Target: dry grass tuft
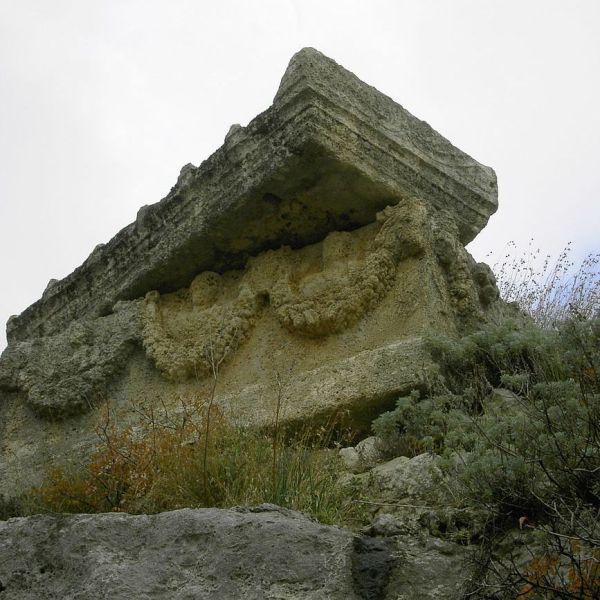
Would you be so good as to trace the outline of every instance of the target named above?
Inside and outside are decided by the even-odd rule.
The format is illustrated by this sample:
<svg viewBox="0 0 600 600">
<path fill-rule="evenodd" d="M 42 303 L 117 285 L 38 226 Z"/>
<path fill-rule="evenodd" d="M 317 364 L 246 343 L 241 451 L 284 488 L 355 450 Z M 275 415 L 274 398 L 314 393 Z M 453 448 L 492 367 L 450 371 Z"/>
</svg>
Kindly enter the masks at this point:
<svg viewBox="0 0 600 600">
<path fill-rule="evenodd" d="M 497 278 L 501 297 L 508 302 L 515 302 L 542 327 L 551 327 L 570 318 L 585 319 L 592 318 L 600 312 L 600 253 L 589 253 L 578 265 L 572 258 L 572 246 L 570 242 L 555 259 L 550 255 L 542 255 L 540 249 L 535 248 L 533 238 L 524 251 L 520 251 L 514 242 L 509 242 L 506 254 L 494 263 L 493 270 Z"/>
<path fill-rule="evenodd" d="M 98 430 L 99 442 L 90 460 L 79 469 L 68 472 L 59 468 L 50 472 L 44 485 L 33 491 L 38 509 L 56 512 L 107 512 L 152 513 L 184 507 L 225 507 L 271 503 L 308 513 L 324 523 L 348 524 L 359 518 L 357 505 L 338 484 L 340 465 L 337 451 L 330 447 L 333 428 L 323 428 L 319 431 L 308 430 L 288 436 L 275 418 L 273 429 L 266 431 L 232 425 L 214 401 L 185 406 L 174 415 L 163 407 L 158 411 L 151 407 L 138 407 L 136 411 L 141 426 L 120 429 L 115 426 L 108 404 Z"/>
</svg>

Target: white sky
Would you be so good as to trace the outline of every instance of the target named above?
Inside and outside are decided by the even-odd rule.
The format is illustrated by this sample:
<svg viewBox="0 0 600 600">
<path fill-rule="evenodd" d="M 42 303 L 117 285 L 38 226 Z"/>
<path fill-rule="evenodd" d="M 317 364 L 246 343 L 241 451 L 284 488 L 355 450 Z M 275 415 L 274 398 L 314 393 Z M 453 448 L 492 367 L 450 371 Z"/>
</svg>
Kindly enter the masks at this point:
<svg viewBox="0 0 600 600">
<path fill-rule="evenodd" d="M 216 0 L 0 0 L 0 325 L 39 298 L 50 278 L 62 278 L 78 266 L 98 243 L 105 242 L 134 218 L 139 207 L 165 197 L 185 162 L 198 164 L 220 146 L 232 122 L 244 124 L 269 106 L 291 55 L 303 46 L 314 46 L 433 126 L 457 146 L 498 172 L 500 210 L 468 249 L 481 261 L 490 250 L 500 253 L 510 239 L 524 246 L 532 236 L 542 251 L 555 254 L 569 241 L 574 241 L 576 255 L 600 250 L 600 0 Z M 1 331 L 0 350 L 6 345 Z"/>
</svg>

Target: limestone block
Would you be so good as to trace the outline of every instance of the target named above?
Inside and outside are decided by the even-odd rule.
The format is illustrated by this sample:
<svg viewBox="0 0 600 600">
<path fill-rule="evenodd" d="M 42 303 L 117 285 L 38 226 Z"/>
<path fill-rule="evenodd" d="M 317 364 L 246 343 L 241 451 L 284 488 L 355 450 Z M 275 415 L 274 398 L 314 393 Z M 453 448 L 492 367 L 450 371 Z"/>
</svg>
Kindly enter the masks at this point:
<svg viewBox="0 0 600 600">
<path fill-rule="evenodd" d="M 362 597 L 355 591 L 352 572 L 353 536 L 349 531 L 321 525 L 298 513 L 266 505 L 252 510 L 186 509 L 155 515 L 106 514 L 102 515 L 47 515 L 0 522 L 0 595 L 7 600 L 37 600 L 43 598 L 106 598 L 127 600 L 137 598 L 256 599 L 358 600 Z"/>
<path fill-rule="evenodd" d="M 455 335 L 479 322 L 498 295 L 492 272 L 484 265 L 476 264 L 464 248 L 496 209 L 496 179 L 492 170 L 477 163 L 400 106 L 312 48 L 293 56 L 271 107 L 244 127 L 233 125 L 220 149 L 198 167 L 186 164 L 169 196 L 156 204 L 140 208 L 136 220 L 107 243 L 99 245 L 81 266 L 63 280 L 50 282 L 41 299 L 7 323 L 8 347 L 0 358 L 0 492 L 16 492 L 40 481 L 49 466 L 84 458 L 94 440 L 95 408 L 108 402 L 125 425 L 141 400 L 172 412 L 185 403 L 200 404 L 210 397 L 227 418 L 249 426 L 270 425 L 276 409 L 287 426 L 340 419 L 358 435 L 368 432 L 372 418 L 392 407 L 397 397 L 429 383 L 438 373 L 422 341 L 427 334 Z"/>
<path fill-rule="evenodd" d="M 494 172 L 460 151 L 425 123 L 315 49 L 305 48 L 292 58 L 271 107 L 228 137 L 223 146 L 197 168 L 187 164 L 170 193 L 161 202 L 140 208 L 137 219 L 106 244 L 98 247 L 74 273 L 48 287 L 43 297 L 7 325 L 9 342 L 57 332 L 76 318 L 104 316 L 118 300 L 132 300 L 154 289 L 164 293 L 186 286 L 202 271 L 221 272 L 242 267 L 248 257 L 285 244 L 295 248 L 321 240 L 332 230 L 348 231 L 372 222 L 377 212 L 407 196 L 416 196 L 454 215 L 463 244 L 474 238 L 497 207 L 497 186 Z"/>
</svg>

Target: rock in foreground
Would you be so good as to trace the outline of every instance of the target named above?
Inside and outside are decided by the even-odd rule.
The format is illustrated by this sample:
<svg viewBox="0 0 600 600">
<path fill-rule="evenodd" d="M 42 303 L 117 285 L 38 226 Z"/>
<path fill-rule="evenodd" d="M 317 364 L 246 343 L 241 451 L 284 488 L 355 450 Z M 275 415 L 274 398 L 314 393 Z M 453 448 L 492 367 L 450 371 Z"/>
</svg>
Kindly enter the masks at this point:
<svg viewBox="0 0 600 600">
<path fill-rule="evenodd" d="M 456 587 L 459 559 L 442 544 L 441 550 L 430 541 L 413 540 L 403 548 L 399 547 L 400 539 L 357 536 L 346 530 L 320 524 L 301 514 L 271 505 L 263 505 L 255 508 L 179 510 L 155 515 L 132 515 L 115 513 L 95 515 L 48 515 L 14 519 L 0 523 L 0 597 L 4 600 L 103 599 L 120 600 L 161 598 L 204 600 L 268 599 L 289 600 L 372 600 L 390 598 L 453 598 Z"/>
<path fill-rule="evenodd" d="M 11 520 L 0 524 L 0 578 L 3 588 L 2 599 L 79 598 L 144 599 L 148 598 L 209 599 L 316 598 L 351 599 L 361 597 L 354 594 L 351 571 L 352 534 L 339 529 L 320 525 L 297 513 L 266 507 L 254 512 L 212 509 L 198 510 L 186 509 L 155 515 L 104 514 L 98 515 L 51 515 Z"/>
</svg>

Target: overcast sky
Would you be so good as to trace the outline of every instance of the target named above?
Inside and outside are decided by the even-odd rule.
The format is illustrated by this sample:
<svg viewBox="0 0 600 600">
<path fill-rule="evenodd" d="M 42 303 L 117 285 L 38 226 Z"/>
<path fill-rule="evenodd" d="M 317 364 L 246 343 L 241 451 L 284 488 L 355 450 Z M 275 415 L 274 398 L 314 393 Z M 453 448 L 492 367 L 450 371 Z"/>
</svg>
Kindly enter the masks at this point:
<svg viewBox="0 0 600 600">
<path fill-rule="evenodd" d="M 62 278 L 78 266 L 98 243 L 105 242 L 135 218 L 139 206 L 161 200 L 175 182 L 181 167 L 189 161 L 197 165 L 219 147 L 232 122 L 244 124 L 269 106 L 291 55 L 303 46 L 314 46 L 433 126 L 457 146 L 498 172 L 500 209 L 469 249 L 481 261 L 490 250 L 498 254 L 510 239 L 524 246 L 532 236 L 542 251 L 555 254 L 570 240 L 578 256 L 600 249 L 600 0 L 253 0 L 0 0 L 0 325 L 39 298 L 50 278 Z M 1 331 L 0 349 L 6 345 Z"/>
</svg>

